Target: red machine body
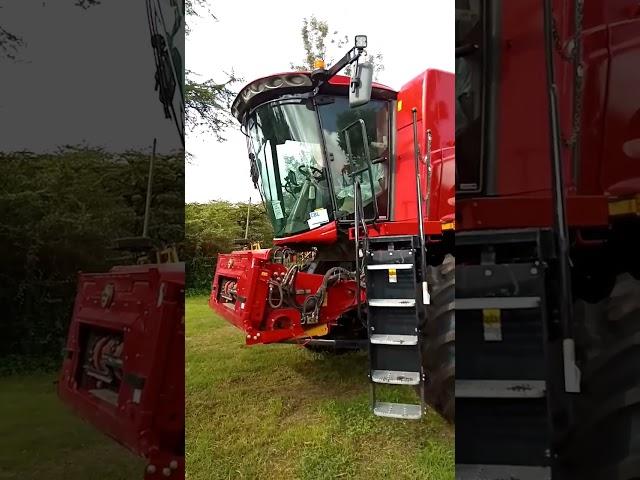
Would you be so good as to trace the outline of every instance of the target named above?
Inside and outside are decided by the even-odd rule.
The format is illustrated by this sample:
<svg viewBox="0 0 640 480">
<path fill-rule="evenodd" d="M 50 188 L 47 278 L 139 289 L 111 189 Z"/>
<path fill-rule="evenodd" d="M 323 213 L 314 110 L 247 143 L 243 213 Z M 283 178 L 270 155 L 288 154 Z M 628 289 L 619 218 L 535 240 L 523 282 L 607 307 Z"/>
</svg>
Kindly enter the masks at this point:
<svg viewBox="0 0 640 480">
<path fill-rule="evenodd" d="M 555 50 L 555 61 L 563 147 L 562 152 L 569 224 L 576 227 L 607 226 L 611 215 L 629 209 L 637 211 L 640 188 L 640 92 L 637 87 L 640 83 L 640 11 L 636 2 L 621 0 L 584 3 L 582 58 L 583 74 L 578 111 L 574 99 L 575 88 L 573 63 L 561 57 L 570 55 L 573 27 L 572 2 L 553 1 L 561 51 Z M 548 126 L 547 89 L 543 74 L 545 61 L 541 2 L 533 0 L 503 2 L 496 30 L 500 32 L 500 39 L 491 55 L 501 59 L 497 81 L 499 97 L 495 105 L 495 153 L 483 153 L 484 178 L 482 194 L 471 194 L 458 199 L 457 228 L 463 230 L 548 226 L 552 224 L 552 213 Z M 579 116 L 578 157 L 573 159 L 574 115 Z"/>
<path fill-rule="evenodd" d="M 280 299 L 273 293 L 274 285 L 270 280 L 285 277 L 287 270 L 284 264 L 271 262 L 272 249 L 257 250 L 239 251 L 224 255 L 220 255 L 211 294 L 210 305 L 215 311 L 246 333 L 246 344 L 270 343 L 291 339 L 326 334 L 331 326 L 335 325 L 340 315 L 356 306 L 356 282 L 350 279 L 328 289 L 322 303 L 327 307 L 320 310 L 320 316 L 312 322 L 305 322 L 299 310 L 292 308 L 273 307 L 274 301 L 269 302 L 269 297 Z M 295 278 L 296 299 L 301 304 L 309 294 L 317 292 L 323 280 L 323 275 L 298 272 Z"/>
<path fill-rule="evenodd" d="M 418 141 L 421 161 L 423 212 L 427 213 L 423 229 L 430 239 L 442 240 L 443 231 L 453 229 L 455 202 L 455 157 L 454 146 L 455 110 L 451 102 L 455 90 L 454 74 L 430 69 L 413 78 L 398 92 L 379 84 L 373 84 L 372 99 L 384 100 L 389 103 L 388 158 L 386 165 L 388 192 L 385 216 L 367 225 L 369 236 L 418 235 L 416 183 L 412 110 L 417 110 Z M 340 317 L 355 311 L 358 302 L 355 278 L 340 277 L 327 288 L 322 298 L 322 308 L 312 320 L 297 309 L 277 306 L 277 284 L 286 274 L 288 268 L 304 250 L 331 251 L 353 238 L 353 226 L 329 216 L 329 221 L 316 228 L 275 239 L 276 248 L 269 250 L 246 250 L 219 255 L 209 303 L 212 309 L 244 332 L 247 344 L 266 343 L 328 335 L 338 325 Z M 258 108 L 262 102 L 277 102 L 280 95 L 309 91 L 311 82 L 307 73 L 293 72 L 265 77 L 250 83 L 239 94 L 232 109 L 237 118 L 242 118 L 241 109 Z M 297 304 L 302 306 L 309 295 L 317 294 L 326 276 L 326 272 L 311 273 L 298 271 L 289 289 Z M 333 76 L 320 93 L 346 97 L 348 93 L 349 77 Z M 273 259 L 291 247 L 296 249 L 288 263 Z M 431 142 L 428 146 L 427 130 L 431 133 Z M 432 163 L 430 176 L 428 170 L 428 159 Z M 362 291 L 360 300 L 365 301 L 366 294 Z M 265 200 L 268 211 L 270 202 Z"/>
<path fill-rule="evenodd" d="M 109 273 L 80 274 L 77 293 L 58 390 L 59 397 L 80 416 L 136 454 L 147 459 L 145 478 L 184 478 L 184 264 L 150 264 L 114 267 Z"/>
<path fill-rule="evenodd" d="M 394 194 L 392 222 L 417 222 L 417 206 L 414 188 L 415 180 L 412 121 L 412 108 L 417 108 L 417 121 L 418 141 L 422 155 L 426 155 L 427 139 L 427 130 L 432 132 L 431 153 L 431 183 L 427 186 L 426 161 L 420 164 L 421 172 L 423 196 L 430 195 L 430 211 L 426 219 L 439 223 L 452 221 L 455 214 L 455 112 L 451 102 L 455 94 L 455 85 L 453 73 L 430 69 L 425 71 L 403 86 L 398 94 L 396 123 L 397 155 L 395 164 L 392 170 L 391 177 L 396 186 Z"/>
</svg>

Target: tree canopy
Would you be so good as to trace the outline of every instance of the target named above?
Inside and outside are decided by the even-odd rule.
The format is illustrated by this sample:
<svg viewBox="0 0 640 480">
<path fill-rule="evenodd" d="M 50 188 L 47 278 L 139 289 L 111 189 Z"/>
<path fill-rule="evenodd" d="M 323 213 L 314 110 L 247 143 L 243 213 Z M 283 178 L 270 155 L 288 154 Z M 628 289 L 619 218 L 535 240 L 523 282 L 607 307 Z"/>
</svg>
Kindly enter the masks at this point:
<svg viewBox="0 0 640 480">
<path fill-rule="evenodd" d="M 224 201 L 213 201 L 205 204 L 191 203 L 185 205 L 185 231 L 184 254 L 187 264 L 187 289 L 208 294 L 211 285 L 217 257 L 219 253 L 225 253 L 243 248 L 235 243 L 235 239 L 243 239 L 245 232 L 247 209 L 248 203 L 235 203 Z M 249 224 L 248 237 L 249 242 L 259 242 L 263 248 L 271 246 L 273 236 L 273 232 L 264 208 L 263 203 L 251 205 L 249 216 Z"/>
<path fill-rule="evenodd" d="M 327 21 L 319 19 L 314 15 L 303 18 L 300 31 L 304 52 L 303 62 L 299 63 L 290 63 L 291 68 L 298 71 L 310 71 L 314 69 L 314 63 L 316 59 L 323 59 L 328 67 L 335 63 L 345 54 L 348 49 L 352 47 L 352 40 L 347 35 L 343 35 L 337 30 L 331 30 Z M 379 53 L 369 53 L 366 58 L 374 65 L 374 79 L 377 79 L 380 72 L 384 70 L 383 60 L 383 54 Z M 344 75 L 351 75 L 351 66 L 347 66 L 344 70 Z"/>
<path fill-rule="evenodd" d="M 3 307 L 0 345 L 0 370 L 10 367 L 13 363 L 5 360 L 9 354 L 43 358 L 58 358 L 65 340 L 76 290 L 77 271 L 102 272 L 117 264 L 131 264 L 134 260 L 133 255 L 111 249 L 114 239 L 141 235 L 145 205 L 149 155 L 141 152 L 107 153 L 101 150 L 81 147 L 67 147 L 51 154 L 37 154 L 22 152 L 0 154 L 0 214 L 3 219 L 0 229 L 0 250 L 4 253 L 2 270 L 0 274 L 0 303 Z M 180 152 L 172 155 L 158 155 L 155 164 L 149 233 L 150 237 L 169 243 L 182 241 L 184 228 L 184 155 Z"/>
</svg>

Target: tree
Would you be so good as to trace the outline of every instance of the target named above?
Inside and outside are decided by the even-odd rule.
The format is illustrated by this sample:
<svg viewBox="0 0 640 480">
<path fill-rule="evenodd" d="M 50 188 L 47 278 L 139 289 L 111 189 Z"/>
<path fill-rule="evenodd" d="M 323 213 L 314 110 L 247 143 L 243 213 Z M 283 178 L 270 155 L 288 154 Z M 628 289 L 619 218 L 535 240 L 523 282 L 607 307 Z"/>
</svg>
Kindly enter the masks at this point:
<svg viewBox="0 0 640 480">
<path fill-rule="evenodd" d="M 316 59 L 320 59 L 324 60 L 327 66 L 332 65 L 344 55 L 344 50 L 350 47 L 351 41 L 347 35 L 341 35 L 336 29 L 330 33 L 329 25 L 327 21 L 319 19 L 313 15 L 309 18 L 303 18 L 301 30 L 300 31 L 305 55 L 301 64 L 290 63 L 291 68 L 297 71 L 310 71 L 314 69 L 314 63 Z M 383 56 L 380 52 L 367 55 L 367 60 L 373 64 L 374 68 L 374 80 L 377 80 L 379 73 L 384 70 L 383 60 Z M 351 75 L 352 67 L 350 64 L 342 71 L 347 75 Z"/>
<path fill-rule="evenodd" d="M 231 104 L 237 93 L 231 88 L 243 80 L 232 73 L 224 73 L 225 78 L 222 82 L 211 79 L 200 80 L 198 74 L 186 69 L 185 76 L 185 119 L 186 127 L 192 132 L 198 128 L 203 128 L 214 134 L 218 141 L 224 141 L 223 131 L 236 124 L 230 113 Z M 187 0 L 185 6 L 187 21 L 186 34 L 190 35 L 189 18 L 199 18 L 205 15 L 217 22 L 217 18 L 206 0 Z"/>
</svg>

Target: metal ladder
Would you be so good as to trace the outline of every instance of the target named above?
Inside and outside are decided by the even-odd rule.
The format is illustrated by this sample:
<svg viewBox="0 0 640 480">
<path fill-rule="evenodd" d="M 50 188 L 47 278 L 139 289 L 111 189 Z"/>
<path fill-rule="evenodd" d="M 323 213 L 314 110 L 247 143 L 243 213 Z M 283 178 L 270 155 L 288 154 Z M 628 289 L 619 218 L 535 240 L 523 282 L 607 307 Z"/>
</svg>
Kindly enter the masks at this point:
<svg viewBox="0 0 640 480">
<path fill-rule="evenodd" d="M 421 289 L 418 284 L 417 267 L 419 244 L 417 237 L 406 236 L 370 238 L 365 253 L 365 274 L 367 289 L 367 325 L 368 329 L 371 394 L 371 401 L 373 413 L 378 416 L 405 419 L 420 419 L 424 410 L 424 402 L 417 404 L 408 404 L 377 401 L 377 388 L 384 384 L 407 386 L 411 388 L 422 387 L 425 377 L 421 363 L 419 327 L 421 323 L 423 307 Z"/>
<path fill-rule="evenodd" d="M 456 236 L 457 255 L 466 262 L 456 266 L 456 336 L 458 351 L 464 353 L 456 358 L 456 479 L 461 480 L 481 479 L 488 480 L 508 478 L 540 480 L 551 479 L 554 462 L 554 427 L 551 397 L 558 394 L 562 378 L 553 372 L 561 371 L 561 352 L 550 334 L 548 276 L 543 232 L 538 230 L 463 233 Z"/>
</svg>

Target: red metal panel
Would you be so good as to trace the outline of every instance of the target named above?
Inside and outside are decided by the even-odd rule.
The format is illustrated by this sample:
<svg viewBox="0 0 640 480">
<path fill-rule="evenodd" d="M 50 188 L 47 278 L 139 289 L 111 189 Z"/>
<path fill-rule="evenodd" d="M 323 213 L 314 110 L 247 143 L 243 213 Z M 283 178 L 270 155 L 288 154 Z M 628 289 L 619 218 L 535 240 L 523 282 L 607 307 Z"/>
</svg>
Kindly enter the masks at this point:
<svg viewBox="0 0 640 480">
<path fill-rule="evenodd" d="M 532 197 L 528 196 L 518 196 L 514 197 L 490 197 L 471 199 L 458 199 L 456 215 L 456 228 L 462 230 L 550 227 L 552 223 L 552 205 L 551 198 L 547 196 Z M 568 196 L 567 201 L 567 213 L 568 221 L 571 225 L 585 227 L 606 226 L 608 222 L 608 202 L 606 196 L 588 196 L 576 197 Z"/>
<path fill-rule="evenodd" d="M 278 245 L 307 244 L 313 245 L 324 244 L 333 244 L 337 239 L 337 222 L 332 222 L 309 231 L 305 232 L 285 238 L 275 238 L 273 244 Z"/>
<path fill-rule="evenodd" d="M 414 145 L 412 121 L 412 109 L 417 108 L 417 119 L 418 141 L 422 160 L 421 164 L 422 192 L 425 197 L 427 179 L 425 159 L 427 146 L 426 130 L 430 129 L 432 133 L 432 146 L 431 211 L 430 220 L 439 220 L 454 213 L 453 205 L 450 200 L 455 197 L 454 183 L 455 161 L 454 139 L 455 123 L 454 103 L 455 85 L 454 74 L 437 70 L 428 69 L 405 85 L 398 94 L 396 161 L 392 176 L 395 183 L 393 205 L 393 221 L 415 221 L 417 217 L 417 209 L 415 189 Z M 422 208 L 426 215 L 426 204 Z"/>
<path fill-rule="evenodd" d="M 307 328 L 323 324 L 333 326 L 341 315 L 356 307 L 356 286 L 354 281 L 343 280 L 328 288 L 326 304 L 321 308 L 318 323 L 313 325 L 301 325 L 301 315 L 299 310 L 284 306 L 275 309 L 268 303 L 269 281 L 279 275 L 284 275 L 287 269 L 279 263 L 270 263 L 263 251 L 259 251 L 258 256 L 254 256 L 253 251 L 238 251 L 231 254 L 224 254 L 219 257 L 209 302 L 210 307 L 233 325 L 245 332 L 247 344 L 276 342 L 304 335 Z M 297 272 L 294 285 L 296 292 L 306 292 L 296 295 L 296 302 L 301 306 L 309 294 L 315 294 L 324 280 L 322 275 Z M 228 279 L 237 282 L 237 296 L 232 300 L 221 300 L 221 284 Z"/>
<path fill-rule="evenodd" d="M 106 274 L 79 274 L 78 290 L 67 343 L 67 353 L 65 357 L 58 387 L 58 395 L 82 417 L 132 451 L 144 457 L 160 471 L 168 467 L 176 479 L 184 476 L 184 391 L 184 373 L 182 361 L 174 361 L 184 359 L 184 264 L 175 264 L 117 267 Z M 115 395 L 116 403 L 105 401 L 89 391 L 83 372 L 89 349 L 87 337 L 95 334 L 122 338 L 121 369 L 122 377 Z"/>
<path fill-rule="evenodd" d="M 418 221 L 412 221 L 390 222 L 385 222 L 368 225 L 368 236 L 373 237 L 388 236 L 411 235 L 418 235 Z M 441 235 L 443 231 L 442 228 L 442 223 L 439 221 L 424 221 L 424 231 L 426 235 Z M 355 228 L 349 228 L 349 240 L 355 240 Z"/>
<path fill-rule="evenodd" d="M 609 186 L 627 178 L 640 176 L 640 163 L 629 155 L 624 146 L 631 139 L 640 138 L 640 90 L 636 87 L 640 81 L 640 19 L 633 8 L 638 3 L 630 0 L 616 0 L 609 2 L 586 2 L 585 7 L 583 43 L 584 85 L 581 131 L 581 160 L 577 185 L 572 185 L 570 146 L 565 142 L 562 149 L 566 184 L 582 195 L 602 194 Z M 499 195 L 516 195 L 550 189 L 547 96 L 545 78 L 541 5 L 535 0 L 503 3 L 500 82 L 497 181 Z M 572 137 L 573 91 L 573 72 L 571 63 L 556 56 L 557 82 L 559 87 L 561 129 L 565 141 Z M 567 3 L 559 0 L 554 2 L 562 39 L 568 42 L 572 31 L 572 13 Z"/>
</svg>

